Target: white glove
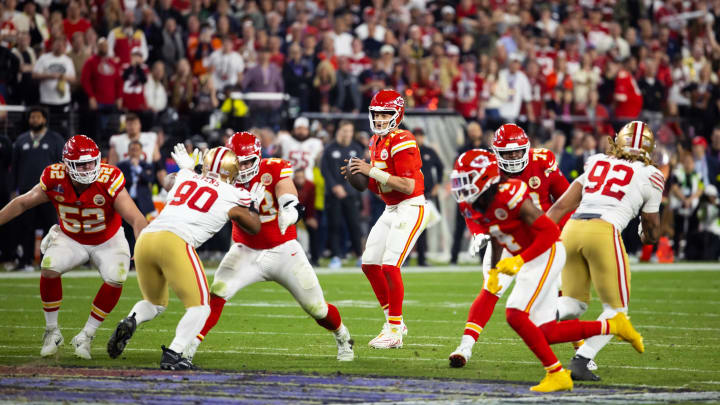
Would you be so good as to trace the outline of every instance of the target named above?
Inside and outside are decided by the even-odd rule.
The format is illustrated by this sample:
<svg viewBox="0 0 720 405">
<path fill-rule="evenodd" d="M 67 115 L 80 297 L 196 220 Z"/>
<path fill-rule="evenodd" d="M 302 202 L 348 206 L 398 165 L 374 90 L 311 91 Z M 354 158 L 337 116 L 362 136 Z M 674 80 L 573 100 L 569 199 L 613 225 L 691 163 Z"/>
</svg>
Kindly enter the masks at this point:
<svg viewBox="0 0 720 405">
<path fill-rule="evenodd" d="M 193 151 L 192 156 L 188 155 L 187 151 L 183 143 L 178 143 L 174 148 L 174 152 L 171 152 L 171 157 L 175 160 L 177 164 L 180 169 L 186 169 L 193 170 L 196 164 L 200 161 L 201 157 L 201 152 L 197 148 Z"/>
<path fill-rule="evenodd" d="M 42 240 L 40 246 L 40 250 L 43 255 L 46 252 L 48 247 L 50 246 L 60 230 L 60 227 L 57 223 L 50 228 L 48 232 Z"/>
<path fill-rule="evenodd" d="M 474 234 L 471 239 L 468 251 L 471 257 L 475 257 L 483 247 L 487 244 L 490 239 L 490 235 L 484 234 Z"/>
<path fill-rule="evenodd" d="M 638 225 L 638 235 L 642 243 L 643 237 L 643 233 L 642 220 L 641 220 Z"/>
<path fill-rule="evenodd" d="M 299 203 L 298 196 L 291 194 L 284 194 L 278 198 L 279 209 L 278 218 L 278 223 L 281 234 L 284 235 L 288 227 L 298 221 L 299 217 L 299 213 L 296 207 Z"/>
<path fill-rule="evenodd" d="M 258 211 L 262 203 L 265 198 L 265 189 L 264 185 L 260 182 L 256 182 L 252 187 L 250 191 L 252 202 Z"/>
</svg>

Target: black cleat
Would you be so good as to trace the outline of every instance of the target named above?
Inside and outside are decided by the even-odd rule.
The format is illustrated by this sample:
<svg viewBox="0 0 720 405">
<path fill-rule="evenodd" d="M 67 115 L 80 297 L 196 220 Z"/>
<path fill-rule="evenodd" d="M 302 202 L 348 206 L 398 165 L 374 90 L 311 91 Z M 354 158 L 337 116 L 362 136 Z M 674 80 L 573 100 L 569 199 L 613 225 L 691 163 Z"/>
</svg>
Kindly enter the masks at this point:
<svg viewBox="0 0 720 405">
<path fill-rule="evenodd" d="M 121 320 L 109 340 L 107 346 L 108 355 L 112 358 L 117 358 L 124 350 L 128 341 L 133 335 L 136 329 L 137 325 L 135 317 L 135 312 L 132 315 Z"/>
<path fill-rule="evenodd" d="M 168 348 L 163 345 L 161 348 L 163 352 L 160 364 L 162 370 L 193 370 L 198 369 L 192 363 L 189 359 L 183 357 L 182 353 L 178 353 Z"/>
<path fill-rule="evenodd" d="M 571 360 L 571 361 L 567 369 L 571 370 L 571 376 L 572 380 L 579 381 L 599 381 L 602 379 L 587 368 L 590 359 L 584 357 L 579 355 L 575 355 Z"/>
</svg>

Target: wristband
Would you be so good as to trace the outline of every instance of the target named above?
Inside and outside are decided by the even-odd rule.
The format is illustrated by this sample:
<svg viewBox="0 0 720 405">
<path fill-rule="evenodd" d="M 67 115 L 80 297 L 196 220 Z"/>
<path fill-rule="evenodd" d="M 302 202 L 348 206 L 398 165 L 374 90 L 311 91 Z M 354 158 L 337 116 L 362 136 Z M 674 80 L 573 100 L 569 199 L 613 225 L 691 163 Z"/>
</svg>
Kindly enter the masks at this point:
<svg viewBox="0 0 720 405">
<path fill-rule="evenodd" d="M 388 173 L 381 170 L 376 167 L 372 167 L 369 172 L 369 176 L 377 181 L 382 185 L 386 185 L 391 175 Z"/>
</svg>

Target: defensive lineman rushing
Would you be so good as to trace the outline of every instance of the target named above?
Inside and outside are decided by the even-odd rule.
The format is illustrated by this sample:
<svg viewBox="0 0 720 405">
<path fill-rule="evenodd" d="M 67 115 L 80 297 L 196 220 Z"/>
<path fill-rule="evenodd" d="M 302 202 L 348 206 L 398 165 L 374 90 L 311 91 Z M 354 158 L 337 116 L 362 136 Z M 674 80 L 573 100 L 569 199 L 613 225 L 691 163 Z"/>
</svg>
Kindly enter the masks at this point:
<svg viewBox="0 0 720 405">
<path fill-rule="evenodd" d="M 297 240 L 295 225 L 305 208 L 298 202 L 297 191 L 292 180 L 293 169 L 290 163 L 278 158 L 262 159 L 260 140 L 249 132 L 234 133 L 226 145 L 237 154 L 240 170 L 237 187 L 251 188 L 264 187 L 260 208 L 261 230 L 255 237 L 233 223 L 233 245 L 221 262 L 213 280 L 210 302 L 211 313 L 205 324 L 185 352 L 185 356 L 192 359 L 199 345 L 207 334 L 217 323 L 226 302 L 246 286 L 262 281 L 275 281 L 287 289 L 306 312 L 320 325 L 333 333 L 337 346 L 337 360 L 342 361 L 354 360 L 353 343 L 348 330 L 342 322 L 338 309 L 325 301 L 323 291 L 302 247 Z"/>
<path fill-rule="evenodd" d="M 570 184 L 558 169 L 554 154 L 546 149 L 530 148 L 530 141 L 523 129 L 514 124 L 503 124 L 494 134 L 492 145 L 503 178 L 512 178 L 522 180 L 528 187 L 528 195 L 537 208 L 544 212 L 563 194 Z M 450 365 L 454 367 L 463 367 L 471 357 L 473 347 L 491 316 L 498 300 L 507 290 L 516 276 L 498 274 L 502 289 L 493 294 L 484 287 L 471 306 L 461 343 L 449 357 Z M 470 248 L 471 255 L 476 254 L 491 237 L 483 233 L 483 228 L 475 223 L 469 216 L 470 211 L 463 211 L 472 237 Z M 486 282 L 491 268 L 491 249 L 487 248 L 485 252 L 482 266 L 484 278 Z M 507 249 L 503 249 L 500 259 L 513 256 Z"/>
<path fill-rule="evenodd" d="M 653 166 L 651 158 L 654 148 L 654 135 L 644 122 L 634 121 L 624 126 L 617 134 L 609 153 L 595 155 L 587 161 L 584 172 L 547 213 L 551 219 L 561 218 L 571 211 L 576 210 L 561 235 L 568 252 L 567 262 L 562 272 L 563 297 L 559 300 L 559 319 L 573 319 L 579 317 L 587 310 L 590 297 L 589 290 L 591 280 L 603 305 L 603 310 L 598 319 L 608 319 L 619 313 L 627 314 L 630 289 L 630 271 L 621 233 L 631 219 L 641 213 L 640 237 L 644 244 L 654 244 L 659 236 L 659 211 L 665 180 L 660 170 Z M 573 379 L 598 381 L 599 377 L 590 371 L 587 365 L 609 341 L 607 337 L 599 336 L 587 340 L 572 359 L 570 365 Z"/>
<path fill-rule="evenodd" d="M 58 315 L 62 300 L 62 288 L 61 275 L 90 259 L 97 267 L 104 282 L 93 301 L 89 318 L 82 331 L 72 339 L 75 355 L 85 359 L 91 359 L 91 343 L 99 326 L 116 305 L 119 299 L 129 270 L 130 258 L 129 247 L 121 227 L 121 217 L 131 224 L 136 237 L 147 223 L 125 189 L 125 180 L 122 173 L 117 167 L 100 163 L 100 152 L 94 141 L 83 135 L 76 135 L 66 142 L 63 151 L 63 162 L 50 165 L 44 170 L 39 183 L 32 190 L 13 200 L 0 211 L 0 226 L 29 209 L 43 203 L 50 202 L 55 206 L 60 224 L 53 226 L 41 243 L 43 257 L 41 265 L 40 292 L 46 323 L 41 356 L 52 356 L 64 342 L 58 323 Z"/>
<path fill-rule="evenodd" d="M 172 288 L 187 309 L 177 326 L 175 337 L 169 347 L 162 346 L 161 368 L 173 370 L 194 369 L 192 362 L 182 356 L 182 352 L 200 330 L 210 312 L 209 301 L 209 291 L 203 267 L 194 249 L 215 235 L 229 219 L 253 234 L 260 230 L 260 219 L 249 208 L 256 198 L 249 191 L 233 187 L 239 170 L 236 155 L 226 147 L 213 148 L 205 155 L 201 175 L 194 173 L 195 160 L 187 155 L 184 145 L 178 143 L 172 155 L 181 170 L 174 176 L 169 176 L 165 188 L 169 189 L 166 206 L 158 217 L 144 229 L 137 241 L 134 252 L 138 281 L 143 299 L 135 304 L 127 317 L 120 321 L 107 346 L 108 354 L 113 358 L 119 356 L 134 333 L 137 325 L 152 320 L 163 312 L 168 304 L 168 285 Z M 257 189 L 257 194 L 262 193 L 263 189 Z"/>
<path fill-rule="evenodd" d="M 369 177 L 368 188 L 381 197 L 387 206 L 383 213 L 370 231 L 362 258 L 362 268 L 385 314 L 386 320 L 379 335 L 369 342 L 370 346 L 378 349 L 399 348 L 403 347 L 403 337 L 407 332 L 402 315 L 404 288 L 400 268 L 428 222 L 425 212 L 424 181 L 421 170 L 422 162 L 417 144 L 411 132 L 398 129 L 404 114 L 404 101 L 401 95 L 393 90 L 380 90 L 372 99 L 369 108 L 370 125 L 373 135 L 369 143 L 371 163 L 355 158 L 350 160 L 347 167 L 342 168 L 342 173 L 362 174 Z"/>
<path fill-rule="evenodd" d="M 506 317 L 508 322 L 538 358 L 546 369 L 546 377 L 537 385 L 530 388 L 534 391 L 547 392 L 573 389 L 569 371 L 564 370 L 548 344 L 573 341 L 597 335 L 613 334 L 631 342 L 634 348 L 641 353 L 644 349 L 642 339 L 622 312 L 611 319 L 591 322 L 579 320 L 555 322 L 558 296 L 557 280 L 565 261 L 565 249 L 558 239 L 560 232 L 556 224 L 552 221 L 535 206 L 528 192 L 528 186 L 519 179 L 509 179 L 502 182 L 495 155 L 483 150 L 474 149 L 462 154 L 456 162 L 451 178 L 453 196 L 475 224 L 490 233 L 492 244 L 491 269 L 484 287 L 493 294 L 503 288 L 499 283 L 498 273 L 517 276 L 515 286 L 506 303 Z M 503 247 L 515 255 L 499 260 L 500 252 Z"/>
</svg>

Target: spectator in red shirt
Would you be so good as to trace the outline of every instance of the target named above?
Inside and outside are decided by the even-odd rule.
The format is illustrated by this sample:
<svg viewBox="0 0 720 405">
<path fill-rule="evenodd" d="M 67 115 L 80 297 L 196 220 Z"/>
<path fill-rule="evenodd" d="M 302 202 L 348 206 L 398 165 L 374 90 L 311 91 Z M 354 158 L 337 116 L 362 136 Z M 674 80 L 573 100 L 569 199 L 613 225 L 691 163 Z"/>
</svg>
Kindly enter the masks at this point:
<svg viewBox="0 0 720 405">
<path fill-rule="evenodd" d="M 447 98 L 454 101 L 454 106 L 455 110 L 468 120 L 481 120 L 484 116 L 484 108 L 482 104 L 481 95 L 483 88 L 483 79 L 476 71 L 477 60 L 474 55 L 463 55 L 460 75 L 455 78 L 452 83 L 451 92 Z"/>
<path fill-rule="evenodd" d="M 140 117 L 143 124 L 149 127 L 148 116 L 148 109 L 145 96 L 145 85 L 148 79 L 149 69 L 143 62 L 143 52 L 138 48 L 134 48 L 131 52 L 131 63 L 128 65 L 124 65 L 122 74 L 123 86 L 122 99 L 123 97 L 123 106 L 126 111 L 134 112 Z"/>
<path fill-rule="evenodd" d="M 642 110 L 643 104 L 643 98 L 635 79 L 627 68 L 627 66 L 623 66 L 618 73 L 615 79 L 615 85 L 613 98 L 615 103 L 615 116 L 618 121 L 628 121 L 637 118 Z"/>
<path fill-rule="evenodd" d="M 122 81 L 120 67 L 117 58 L 109 56 L 109 45 L 105 38 L 99 38 L 97 45 L 97 52 L 88 59 L 83 66 L 81 76 L 82 86 L 88 98 L 89 111 L 94 112 L 95 130 L 94 139 L 102 139 L 108 122 L 113 114 L 122 107 Z"/>
<path fill-rule="evenodd" d="M 75 32 L 80 32 L 85 33 L 91 26 L 90 21 L 82 17 L 80 13 L 80 8 L 76 1 L 72 1 L 68 4 L 67 11 L 67 17 L 63 21 L 64 30 L 66 38 L 72 38 Z"/>
</svg>

